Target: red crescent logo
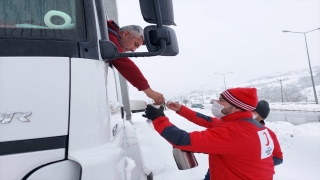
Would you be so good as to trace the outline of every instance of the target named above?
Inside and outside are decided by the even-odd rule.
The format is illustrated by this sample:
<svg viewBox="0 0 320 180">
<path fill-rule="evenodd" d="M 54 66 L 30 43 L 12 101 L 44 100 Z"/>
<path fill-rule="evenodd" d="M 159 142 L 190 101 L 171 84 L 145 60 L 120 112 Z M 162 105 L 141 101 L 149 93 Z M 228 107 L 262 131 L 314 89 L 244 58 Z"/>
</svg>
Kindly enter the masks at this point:
<svg viewBox="0 0 320 180">
<path fill-rule="evenodd" d="M 269 140 L 267 135 L 266 134 L 266 132 L 262 133 L 266 136 L 267 141 L 268 142 L 264 145 L 268 146 L 269 144 Z"/>
</svg>

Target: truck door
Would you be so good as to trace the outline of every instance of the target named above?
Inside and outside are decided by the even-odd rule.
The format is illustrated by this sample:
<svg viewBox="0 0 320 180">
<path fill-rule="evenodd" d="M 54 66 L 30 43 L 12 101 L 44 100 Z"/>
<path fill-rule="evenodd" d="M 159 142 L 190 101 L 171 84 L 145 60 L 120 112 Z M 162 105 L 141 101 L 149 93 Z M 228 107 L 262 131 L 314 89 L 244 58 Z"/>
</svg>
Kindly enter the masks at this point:
<svg viewBox="0 0 320 180">
<path fill-rule="evenodd" d="M 66 152 L 68 148 L 68 133 L 70 86 L 70 57 L 78 57 L 80 53 L 78 42 L 86 40 L 85 24 L 83 14 L 83 2 L 79 0 L 57 0 L 51 1 L 29 0 L 12 0 L 8 1 L 0 1 L 0 54 L 0 179 L 22 179 L 31 171 L 47 164 L 66 159 Z"/>
<path fill-rule="evenodd" d="M 113 139 L 117 134 L 123 127 L 123 123 L 122 104 L 120 96 L 121 94 L 119 87 L 119 82 L 117 74 L 116 75 L 117 71 L 113 68 L 109 66 L 107 72 L 107 96 L 111 114 L 110 119 L 110 140 L 112 141 Z"/>
</svg>

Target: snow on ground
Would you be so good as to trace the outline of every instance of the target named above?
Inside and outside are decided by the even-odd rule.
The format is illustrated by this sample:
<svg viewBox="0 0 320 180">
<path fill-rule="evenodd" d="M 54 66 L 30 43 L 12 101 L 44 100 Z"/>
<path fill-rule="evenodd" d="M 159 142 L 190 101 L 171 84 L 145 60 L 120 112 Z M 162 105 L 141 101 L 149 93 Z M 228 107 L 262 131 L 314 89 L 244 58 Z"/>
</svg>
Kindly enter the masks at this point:
<svg viewBox="0 0 320 180">
<path fill-rule="evenodd" d="M 311 123 L 295 126 L 287 122 L 266 122 L 266 126 L 273 130 L 276 133 L 282 149 L 284 157 L 284 163 L 275 167 L 276 174 L 274 176 L 274 180 L 320 180 L 320 123 Z M 141 116 L 144 113 L 133 113 L 133 124 L 139 141 L 146 166 L 153 172 L 154 180 L 202 180 L 208 169 L 208 156 L 205 154 L 195 153 L 199 166 L 192 169 L 186 170 L 178 170 L 172 155 L 172 146 L 157 133 L 146 121 L 146 119 Z M 166 110 L 165 113 L 172 123 L 178 127 L 189 132 L 194 131 L 202 131 L 204 128 L 191 123 L 170 110 Z M 210 109 L 192 109 L 203 114 L 212 116 Z M 314 106 L 308 104 L 309 108 Z"/>
</svg>

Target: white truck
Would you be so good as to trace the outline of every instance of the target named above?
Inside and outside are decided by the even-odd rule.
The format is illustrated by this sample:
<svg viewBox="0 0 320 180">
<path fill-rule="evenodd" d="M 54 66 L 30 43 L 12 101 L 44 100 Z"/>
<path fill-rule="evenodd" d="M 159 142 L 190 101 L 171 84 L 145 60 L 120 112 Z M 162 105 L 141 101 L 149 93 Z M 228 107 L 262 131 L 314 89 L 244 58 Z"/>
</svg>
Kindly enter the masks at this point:
<svg viewBox="0 0 320 180">
<path fill-rule="evenodd" d="M 145 21 L 157 25 L 150 25 L 144 29 L 145 37 L 145 42 L 149 52 L 129 53 L 119 53 L 115 46 L 108 38 L 106 19 L 112 19 L 117 22 L 117 4 L 115 0 L 9 0 L 0 2 L 0 156 L 0 180 L 106 180 L 153 179 L 152 172 L 145 167 L 138 142 L 131 124 L 131 116 L 127 83 L 112 66 L 109 62 L 119 57 L 138 57 L 164 55 L 171 56 L 178 54 L 178 47 L 175 33 L 168 25 L 174 25 L 172 4 L 171 0 L 140 0 L 141 13 Z"/>
</svg>

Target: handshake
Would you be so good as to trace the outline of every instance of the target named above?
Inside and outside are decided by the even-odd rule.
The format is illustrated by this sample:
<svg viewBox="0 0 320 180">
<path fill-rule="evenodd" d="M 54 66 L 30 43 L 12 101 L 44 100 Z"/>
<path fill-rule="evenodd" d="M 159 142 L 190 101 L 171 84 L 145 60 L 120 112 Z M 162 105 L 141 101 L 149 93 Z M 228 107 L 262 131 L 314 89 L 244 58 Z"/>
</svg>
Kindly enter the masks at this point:
<svg viewBox="0 0 320 180">
<path fill-rule="evenodd" d="M 156 106 L 148 104 L 144 114 L 142 116 L 149 119 L 153 121 L 154 120 L 159 117 L 164 116 L 165 116 L 164 111 L 164 106 L 161 105 L 158 109 Z M 181 109 L 181 104 L 170 101 L 167 102 L 167 107 L 172 110 L 177 112 L 178 111 Z"/>
</svg>

